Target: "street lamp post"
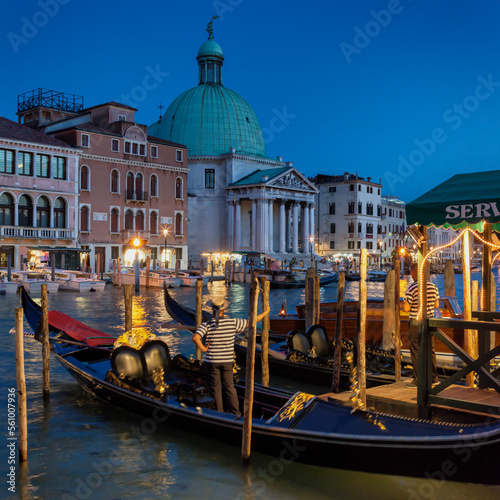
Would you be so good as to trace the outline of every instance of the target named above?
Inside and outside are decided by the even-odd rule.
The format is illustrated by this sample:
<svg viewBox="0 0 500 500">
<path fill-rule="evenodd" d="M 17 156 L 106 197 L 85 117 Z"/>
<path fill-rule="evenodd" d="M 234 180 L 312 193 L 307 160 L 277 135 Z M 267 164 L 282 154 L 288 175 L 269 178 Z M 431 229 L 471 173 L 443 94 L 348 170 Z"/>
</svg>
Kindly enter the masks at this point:
<svg viewBox="0 0 500 500">
<path fill-rule="evenodd" d="M 164 249 L 164 267 L 167 268 L 167 243 L 168 229 L 163 229 L 163 233 L 165 238 Z"/>
<path fill-rule="evenodd" d="M 140 240 L 136 237 L 133 242 L 133 246 L 134 245 L 136 249 L 135 254 L 135 292 L 138 293 L 140 288 L 140 280 L 139 259 L 139 252 Z"/>
</svg>

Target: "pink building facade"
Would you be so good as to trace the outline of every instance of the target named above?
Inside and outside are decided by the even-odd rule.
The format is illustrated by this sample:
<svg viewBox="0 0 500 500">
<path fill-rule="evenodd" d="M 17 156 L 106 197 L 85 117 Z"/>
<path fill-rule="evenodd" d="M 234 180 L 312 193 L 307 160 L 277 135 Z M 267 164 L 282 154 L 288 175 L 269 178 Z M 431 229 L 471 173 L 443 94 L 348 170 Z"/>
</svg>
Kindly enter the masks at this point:
<svg viewBox="0 0 500 500">
<path fill-rule="evenodd" d="M 41 260 L 46 262 L 47 253 L 42 251 L 43 247 L 63 248 L 77 247 L 78 194 L 79 149 L 62 141 L 0 116 L 0 268 L 6 268 L 9 257 L 12 269 L 21 269 L 29 263 L 39 265 Z"/>
<path fill-rule="evenodd" d="M 43 126 L 44 132 L 55 139 L 77 147 L 80 152 L 78 172 L 78 208 L 76 216 L 79 246 L 90 250 L 89 262 L 94 271 L 98 258 L 102 269 L 110 271 L 114 259 L 120 258 L 123 265 L 131 265 L 135 257 L 134 239 L 139 239 L 139 257 L 142 262 L 149 255 L 160 266 L 174 267 L 178 260 L 181 268 L 187 268 L 187 150 L 184 146 L 147 135 L 147 126 L 135 122 L 136 109 L 115 102 L 111 102 L 82 110 L 76 114 Z"/>
</svg>

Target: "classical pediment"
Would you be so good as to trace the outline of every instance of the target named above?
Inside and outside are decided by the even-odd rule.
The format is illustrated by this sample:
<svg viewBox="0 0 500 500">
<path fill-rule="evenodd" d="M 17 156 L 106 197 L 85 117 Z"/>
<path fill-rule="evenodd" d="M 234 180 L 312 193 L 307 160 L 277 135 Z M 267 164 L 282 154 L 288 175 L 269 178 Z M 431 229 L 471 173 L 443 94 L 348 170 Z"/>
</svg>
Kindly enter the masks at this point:
<svg viewBox="0 0 500 500">
<path fill-rule="evenodd" d="M 315 192 L 316 190 L 312 184 L 311 184 L 297 173 L 298 172 L 293 171 L 289 171 L 267 183 L 268 186 L 276 187 L 281 188 L 287 188 L 303 190 Z"/>
</svg>

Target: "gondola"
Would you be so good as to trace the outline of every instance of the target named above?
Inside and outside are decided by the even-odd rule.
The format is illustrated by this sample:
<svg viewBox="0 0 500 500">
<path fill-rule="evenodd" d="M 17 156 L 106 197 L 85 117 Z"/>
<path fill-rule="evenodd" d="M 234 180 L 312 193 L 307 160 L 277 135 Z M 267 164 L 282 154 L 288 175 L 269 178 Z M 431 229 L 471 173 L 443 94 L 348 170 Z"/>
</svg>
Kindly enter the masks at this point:
<svg viewBox="0 0 500 500">
<path fill-rule="evenodd" d="M 282 459 L 333 468 L 418 477 L 434 477 L 433 473 L 447 474 L 446 479 L 487 484 L 500 484 L 497 459 L 500 450 L 500 423 L 452 425 L 358 410 L 338 404 L 327 395 L 315 396 L 301 392 L 293 394 L 282 390 L 255 385 L 252 426 L 252 449 Z M 159 340 L 148 341 L 138 350 L 125 346 L 112 349 L 108 347 L 110 336 L 102 331 L 99 345 L 88 344 L 81 329 L 77 340 L 65 331 L 57 333 L 54 328 L 50 336 L 56 358 L 85 390 L 97 397 L 125 410 L 150 417 L 158 427 L 178 427 L 239 446 L 242 440 L 243 417 L 215 411 L 212 403 L 200 381 L 200 365 L 179 355 L 171 359 L 167 344 Z M 37 329 L 36 310 L 27 294 L 23 294 L 23 303 L 29 311 L 27 318 L 32 328 Z M 236 388 L 242 409 L 245 387 L 244 382 L 238 382 Z M 64 314 L 68 328 L 72 328 L 71 318 Z M 95 330 L 91 329 L 88 336 L 94 338 Z M 70 344 L 70 337 L 80 345 Z M 235 459 L 239 454 L 235 446 Z"/>
<path fill-rule="evenodd" d="M 305 288 L 305 280 L 297 279 L 293 276 L 289 276 L 284 280 L 280 281 L 274 280 L 270 280 L 270 289 L 286 289 Z M 325 286 L 331 283 L 338 281 L 338 277 L 335 275 L 328 275 L 320 278 L 320 286 Z"/>
</svg>

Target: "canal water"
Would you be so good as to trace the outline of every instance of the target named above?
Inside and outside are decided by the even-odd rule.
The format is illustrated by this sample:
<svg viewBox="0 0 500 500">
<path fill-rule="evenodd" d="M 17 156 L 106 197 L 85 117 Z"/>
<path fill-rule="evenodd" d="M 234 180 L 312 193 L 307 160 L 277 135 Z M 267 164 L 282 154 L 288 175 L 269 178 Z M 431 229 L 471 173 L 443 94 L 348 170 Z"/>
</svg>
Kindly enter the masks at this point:
<svg viewBox="0 0 500 500">
<path fill-rule="evenodd" d="M 49 407 L 43 405 L 41 379 L 41 344 L 25 336 L 25 363 L 28 400 L 28 463 L 15 465 L 15 492 L 8 491 L 9 453 L 7 435 L 7 412 L 4 418 L 5 440 L 3 445 L 1 498 L 44 499 L 210 499 L 407 499 L 499 499 L 500 488 L 451 482 L 438 475 L 421 479 L 336 470 L 294 463 L 292 454 L 284 460 L 257 453 L 252 453 L 250 466 L 244 467 L 240 464 L 241 451 L 239 447 L 220 444 L 208 435 L 201 436 L 170 427 L 156 428 L 149 420 L 97 400 L 82 390 L 69 374 L 53 359 L 51 365 L 51 398 Z M 49 294 L 49 308 L 62 311 L 96 328 L 118 334 L 124 323 L 123 292 L 108 284 L 105 291 L 78 295 L 70 292 Z M 133 300 L 133 327 L 147 326 L 157 333 L 166 335 L 173 353 L 195 353 L 190 334 L 182 331 L 167 332 L 159 326 L 170 319 L 165 310 L 161 290 L 142 290 Z M 0 330 L 4 344 L 0 354 L 0 392 L 6 409 L 8 389 L 16 387 L 15 338 L 7 332 L 14 326 L 15 308 L 20 306 L 18 295 L 0 296 Z M 204 300 L 223 294 L 230 303 L 230 314 L 239 317 L 247 317 L 249 284 L 234 284 L 227 288 L 223 282 L 214 282 L 204 288 Z M 271 290 L 271 313 L 276 314 L 285 298 L 290 310 L 304 301 L 304 290 Z M 195 306 L 195 289 L 181 288 L 171 291 L 175 297 L 187 305 Z M 313 392 L 319 389 L 271 377 L 271 384 L 291 390 L 304 389 Z M 383 298 L 383 283 L 368 283 L 368 296 Z M 336 284 L 321 288 L 321 300 L 336 300 Z M 347 299 L 357 299 L 359 283 L 349 282 L 346 289 Z M 442 294 L 442 276 L 433 276 Z M 457 295 L 461 295 L 460 279 L 457 275 Z"/>
</svg>

